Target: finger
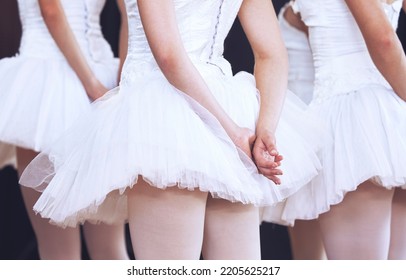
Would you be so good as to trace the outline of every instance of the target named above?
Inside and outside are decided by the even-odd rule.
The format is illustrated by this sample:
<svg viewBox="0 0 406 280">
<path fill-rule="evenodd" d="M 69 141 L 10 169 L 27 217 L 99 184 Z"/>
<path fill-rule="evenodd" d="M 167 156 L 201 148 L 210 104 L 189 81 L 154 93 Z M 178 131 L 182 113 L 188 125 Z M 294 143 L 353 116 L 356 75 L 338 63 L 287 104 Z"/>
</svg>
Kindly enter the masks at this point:
<svg viewBox="0 0 406 280">
<path fill-rule="evenodd" d="M 275 145 L 271 144 L 273 145 L 267 145 L 267 148 L 270 154 L 270 155 L 275 156 L 277 156 L 279 153 L 276 148 Z"/>
<path fill-rule="evenodd" d="M 277 185 L 280 185 L 281 183 L 281 179 L 275 176 L 265 176 L 272 181 Z"/>
<path fill-rule="evenodd" d="M 259 169 L 260 174 L 264 175 L 265 176 L 279 176 L 283 175 L 283 171 L 279 169 L 260 168 Z"/>
<path fill-rule="evenodd" d="M 270 155 L 275 156 L 279 154 L 279 153 L 276 146 L 275 140 L 271 137 L 266 137 L 264 140 L 263 138 L 264 144 L 267 150 L 270 154 Z"/>
<path fill-rule="evenodd" d="M 266 159 L 261 155 L 259 156 L 254 153 L 254 155 L 255 161 L 258 167 L 258 168 L 273 169 L 279 166 L 278 165 L 278 164 L 272 161 Z"/>
<path fill-rule="evenodd" d="M 274 161 L 279 163 L 283 160 L 283 156 L 279 154 L 275 156 Z"/>
</svg>

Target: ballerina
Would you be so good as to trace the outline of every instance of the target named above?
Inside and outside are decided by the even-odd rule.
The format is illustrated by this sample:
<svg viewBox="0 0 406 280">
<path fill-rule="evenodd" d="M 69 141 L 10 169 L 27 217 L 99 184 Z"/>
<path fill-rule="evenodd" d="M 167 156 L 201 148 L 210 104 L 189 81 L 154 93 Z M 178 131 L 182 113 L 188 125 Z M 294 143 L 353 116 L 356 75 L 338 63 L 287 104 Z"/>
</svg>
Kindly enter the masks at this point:
<svg viewBox="0 0 406 280">
<path fill-rule="evenodd" d="M 78 1 L 20 0 L 18 3 L 23 32 L 18 56 L 2 59 L 0 63 L 0 73 L 2 80 L 0 87 L 0 140 L 17 146 L 17 166 L 20 175 L 26 166 L 38 153 L 51 145 L 77 118 L 82 113 L 90 109 L 90 101 L 98 98 L 117 84 L 118 62 L 114 57 L 109 45 L 102 35 L 99 21 L 99 17 L 105 1 Z M 28 188 L 22 188 L 23 197 L 37 240 L 40 259 L 81 259 L 81 245 L 79 228 L 73 229 L 62 229 L 51 224 L 46 220 L 35 214 L 32 208 L 40 193 Z M 128 259 L 127 255 L 123 223 L 113 226 L 84 224 L 84 233 L 90 257 L 94 259 Z"/>
<path fill-rule="evenodd" d="M 405 258 L 406 247 L 405 236 L 405 203 L 406 168 L 404 162 L 406 154 L 406 139 L 404 135 L 406 128 L 406 86 L 404 79 L 406 72 L 406 57 L 396 33 L 396 28 L 403 1 L 325 0 L 321 1 L 296 0 L 302 18 L 309 29 L 309 37 L 315 63 L 315 96 L 309 108 L 312 114 L 322 117 L 326 120 L 328 138 L 332 138 L 332 144 L 326 144 L 322 152 L 323 171 L 311 183 L 287 199 L 281 206 L 280 219 L 292 225 L 296 219 L 313 219 L 318 217 L 328 259 L 370 259 Z"/>
<path fill-rule="evenodd" d="M 136 259 L 198 259 L 202 251 L 204 259 L 260 259 L 259 220 L 258 206 L 276 203 L 295 192 L 317 174 L 320 165 L 311 136 L 304 139 L 295 127 L 300 125 L 305 131 L 310 127 L 303 118 L 302 103 L 292 97 L 285 100 L 287 77 L 287 56 L 279 30 L 278 22 L 271 1 L 248 0 L 242 1 L 228 0 L 216 1 L 126 0 L 129 28 L 129 46 L 119 86 L 95 102 L 92 111 L 81 118 L 82 122 L 67 132 L 62 139 L 30 163 L 20 181 L 24 185 L 41 190 L 43 182 L 51 181 L 34 207 L 43 216 L 62 226 L 74 226 L 85 221 L 113 222 L 118 219 L 128 219 Z M 230 65 L 223 57 L 223 44 L 237 14 L 251 44 L 256 61 L 254 76 L 244 71 L 233 76 Z M 282 160 L 280 152 L 286 155 L 283 174 L 279 167 Z"/>
<path fill-rule="evenodd" d="M 288 51 L 289 63 L 288 88 L 293 92 L 300 97 L 303 102 L 309 104 L 313 98 L 314 82 L 314 72 L 313 59 L 308 38 L 308 31 L 306 26 L 301 19 L 299 13 L 297 13 L 294 1 L 289 1 L 280 11 L 278 16 L 283 38 Z M 317 220 L 296 220 L 294 227 L 288 227 L 289 234 L 293 257 L 295 259 L 326 259 L 323 243 L 320 232 L 320 227 Z M 266 222 L 267 218 L 265 214 L 263 218 Z M 270 222 L 274 222 L 271 218 Z"/>
</svg>

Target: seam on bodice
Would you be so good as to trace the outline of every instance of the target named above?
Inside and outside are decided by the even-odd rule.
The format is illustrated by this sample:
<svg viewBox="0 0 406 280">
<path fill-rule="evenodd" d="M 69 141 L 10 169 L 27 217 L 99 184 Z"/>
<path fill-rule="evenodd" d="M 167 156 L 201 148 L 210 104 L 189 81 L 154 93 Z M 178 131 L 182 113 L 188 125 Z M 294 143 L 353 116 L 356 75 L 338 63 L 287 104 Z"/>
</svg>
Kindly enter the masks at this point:
<svg viewBox="0 0 406 280">
<path fill-rule="evenodd" d="M 212 62 L 212 60 L 214 53 L 214 49 L 218 35 L 218 31 L 220 23 L 222 12 L 223 5 L 225 0 L 221 0 L 221 2 L 219 6 L 216 22 L 212 39 L 212 43 L 210 47 L 210 53 L 208 59 L 210 60 L 205 63 L 213 65 L 219 68 L 223 75 L 225 75 L 225 74 L 222 68 L 216 64 Z"/>
</svg>

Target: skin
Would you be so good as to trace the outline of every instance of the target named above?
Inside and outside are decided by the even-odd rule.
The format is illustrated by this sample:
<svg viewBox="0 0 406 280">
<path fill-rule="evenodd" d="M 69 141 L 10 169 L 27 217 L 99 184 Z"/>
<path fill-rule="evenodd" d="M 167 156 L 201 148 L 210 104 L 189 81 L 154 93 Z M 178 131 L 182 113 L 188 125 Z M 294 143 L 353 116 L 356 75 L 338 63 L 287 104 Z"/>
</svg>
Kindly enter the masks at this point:
<svg viewBox="0 0 406 280">
<path fill-rule="evenodd" d="M 70 27 L 60 1 L 52 0 L 38 0 L 42 16 L 49 31 L 59 48 L 74 71 L 77 75 L 85 89 L 90 99 L 94 100 L 102 96 L 107 90 L 96 77 L 92 71 L 86 60 Z"/>
<path fill-rule="evenodd" d="M 117 3 L 120 13 L 121 19 L 121 23 L 119 39 L 119 53 L 120 63 L 119 68 L 118 81 L 120 81 L 121 74 L 123 65 L 127 54 L 128 48 L 128 21 L 124 0 L 118 0 Z"/>
<path fill-rule="evenodd" d="M 381 6 L 381 1 L 377 0 L 370 1 L 368 0 L 346 0 L 347 5 L 354 17 L 362 33 L 372 59 L 377 68 L 389 83 L 399 97 L 406 101 L 406 83 L 403 81 L 406 74 L 406 58 L 400 41 L 390 23 L 387 19 L 384 11 Z"/>
<path fill-rule="evenodd" d="M 91 70 L 79 46 L 69 25 L 60 1 L 54 0 L 39 0 L 39 6 L 44 20 L 48 30 L 68 62 L 82 83 L 90 100 L 94 100 L 102 96 L 107 90 L 97 79 Z M 75 228 L 63 229 L 50 224 L 47 219 L 43 219 L 32 211 L 33 206 L 40 196 L 40 193 L 28 188 L 21 188 L 22 193 L 26 209 L 29 209 L 28 214 L 35 233 L 38 245 L 39 254 L 41 259 L 81 259 L 81 244 L 79 228 Z M 92 259 L 128 259 L 124 231 L 124 224 L 116 225 L 97 225 L 85 224 L 83 228 L 89 254 Z M 29 163 L 37 156 L 36 152 L 18 147 L 17 152 L 18 171 L 20 175 Z"/>
<path fill-rule="evenodd" d="M 275 182 L 280 183 L 276 175 L 282 175 L 281 171 L 276 168 L 282 159 L 276 148 L 275 131 L 278 122 L 286 88 L 287 74 L 287 55 L 277 25 L 276 17 L 272 4 L 267 1 L 258 1 L 246 0 L 242 5 L 239 17 L 252 47 L 255 57 L 255 75 L 257 86 L 261 93 L 262 104 L 256 134 L 248 129 L 237 126 L 234 122 L 225 112 L 216 100 L 208 88 L 205 82 L 190 60 L 183 46 L 178 29 L 174 10 L 171 1 L 155 1 L 151 3 L 147 1 L 139 1 L 138 6 L 140 10 L 141 18 L 152 51 L 157 62 L 163 73 L 171 84 L 197 101 L 217 118 L 234 143 L 249 156 L 252 157 L 251 147 L 254 143 L 254 157 L 260 172 Z M 267 151 L 276 159 L 272 161 L 264 159 L 262 151 Z M 263 26 L 267 26 L 267 31 L 273 35 L 263 36 Z M 155 16 L 157 12 L 162 16 Z"/>
<path fill-rule="evenodd" d="M 405 244 L 404 240 L 405 216 L 405 196 L 403 190 L 388 190 L 369 181 L 366 181 L 358 186 L 357 190 L 346 194 L 342 202 L 331 207 L 330 211 L 320 216 L 319 220 L 328 259 L 373 259 L 404 258 Z M 405 88 L 404 77 L 406 73 L 405 55 L 398 38 L 383 10 L 381 0 L 346 0 L 347 5 L 354 17 L 362 33 L 370 55 L 377 68 L 390 84 L 399 97 L 405 100 Z"/>
<path fill-rule="evenodd" d="M 243 2 L 239 15 L 239 19 L 253 51 L 255 61 L 254 72 L 257 87 L 260 93 L 261 101 L 259 117 L 256 128 L 256 138 L 253 149 L 253 156 L 260 173 L 273 181 L 277 184 L 280 184 L 280 180 L 277 176 L 283 174 L 281 170 L 277 168 L 280 164 L 283 158 L 277 150 L 275 133 L 283 105 L 287 89 L 288 61 L 287 52 L 279 29 L 279 25 L 275 11 L 271 1 L 261 0 L 247 0 Z M 273 160 L 268 160 L 262 155 L 266 152 L 273 156 Z"/>
<path fill-rule="evenodd" d="M 251 146 L 254 145 L 253 153 L 256 161 L 261 163 L 259 169 L 266 172 L 272 169 L 279 173 L 276 168 L 282 158 L 276 150 L 274 133 L 278 122 L 285 95 L 287 80 L 287 55 L 279 33 L 277 20 L 271 1 L 261 0 L 245 0 L 240 10 L 239 16 L 255 55 L 255 78 L 265 104 L 261 107 L 259 121 L 256 128 L 256 134 L 248 129 L 237 126 L 221 107 L 208 88 L 206 83 L 189 58 L 184 48 L 178 29 L 174 7 L 172 0 L 139 0 L 137 3 L 148 42 L 156 61 L 168 82 L 198 102 L 216 117 L 234 143 L 249 156 L 251 156 Z M 136 259 L 198 259 L 201 251 L 205 259 L 260 259 L 259 217 L 257 208 L 239 203 L 234 203 L 221 199 L 213 199 L 209 194 L 196 191 L 192 192 L 174 187 L 163 190 L 151 187 L 139 177 L 138 183 L 128 192 L 130 230 Z M 275 162 L 269 161 L 262 162 L 262 151 L 267 151 L 275 156 Z M 266 31 L 275 34 L 263 37 L 264 26 L 268 26 Z M 273 176 L 277 179 L 274 173 L 270 173 L 266 176 Z M 187 213 L 181 209 L 188 209 Z"/>
<path fill-rule="evenodd" d="M 326 259 L 325 253 L 318 220 L 296 220 L 294 227 L 290 227 L 288 229 L 293 259 L 298 260 L 317 260 Z M 290 5 L 288 5 L 283 15 L 286 21 L 292 26 L 298 30 L 308 35 L 308 29 L 302 20 L 299 13 L 295 13 Z"/>
<path fill-rule="evenodd" d="M 187 94 L 198 102 L 215 116 L 219 121 L 235 144 L 241 148 L 244 152 L 250 156 L 250 145 L 254 139 L 254 133 L 246 129 L 238 127 L 230 117 L 225 112 L 214 97 L 203 79 L 189 58 L 185 50 L 179 34 L 173 3 L 170 1 L 147 1 L 139 1 L 138 5 L 142 21 L 148 41 L 154 56 L 163 73 L 169 82 L 178 89 Z"/>
<path fill-rule="evenodd" d="M 292 7 L 289 5 L 285 10 L 284 16 L 287 21 L 288 21 L 290 25 L 303 32 L 307 34 L 308 34 L 308 28 L 301 19 L 300 14 L 294 12 Z"/>
</svg>

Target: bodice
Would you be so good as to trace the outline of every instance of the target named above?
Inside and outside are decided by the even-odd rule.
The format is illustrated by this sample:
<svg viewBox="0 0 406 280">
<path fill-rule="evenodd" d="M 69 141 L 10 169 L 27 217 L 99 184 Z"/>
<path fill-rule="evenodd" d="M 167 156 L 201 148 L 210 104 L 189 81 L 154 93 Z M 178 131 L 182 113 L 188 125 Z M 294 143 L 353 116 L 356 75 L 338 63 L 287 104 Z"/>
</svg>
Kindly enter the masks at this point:
<svg viewBox="0 0 406 280">
<path fill-rule="evenodd" d="M 81 49 L 87 58 L 90 58 L 95 61 L 100 61 L 114 56 L 113 55 L 110 46 L 103 36 L 100 24 L 100 15 L 106 0 L 60 0 L 69 24 Z M 27 55 L 46 58 L 55 57 L 63 58 L 62 54 L 51 36 L 43 19 L 38 2 L 38 0 L 18 0 L 19 12 L 23 31 L 19 53 L 22 55 Z"/>
<path fill-rule="evenodd" d="M 287 7 L 288 6 L 284 6 L 278 16 L 280 28 L 285 45 L 288 50 L 289 62 L 289 81 L 304 80 L 313 83 L 314 79 L 313 58 L 312 56 L 308 38 L 307 39 L 307 34 L 293 26 L 285 19 L 284 14 Z"/>
<path fill-rule="evenodd" d="M 224 41 L 236 17 L 243 0 L 173 0 L 179 32 L 186 51 L 192 61 L 197 68 L 202 67 L 215 67 L 224 74 L 228 75 L 232 75 L 231 67 L 227 61 L 223 58 L 224 45 Z M 153 56 L 144 32 L 136 0 L 126 0 L 126 8 L 128 16 L 129 28 L 129 44 L 127 57 L 123 68 L 122 79 L 121 83 L 130 82 L 132 78 L 142 75 L 147 72 L 158 68 L 157 64 Z"/>
<path fill-rule="evenodd" d="M 363 87 L 373 85 L 379 85 L 390 88 L 390 86 L 375 66 L 370 56 L 361 32 L 356 22 L 344 0 L 295 0 L 300 11 L 303 20 L 309 28 L 309 36 L 310 44 L 312 49 L 315 69 L 315 87 L 314 96 L 316 100 L 321 100 L 337 94 L 343 94 L 355 91 Z M 391 4 L 382 4 L 388 18 L 392 24 L 393 28 L 396 29 L 402 4 L 402 0 L 398 0 Z"/>
</svg>

